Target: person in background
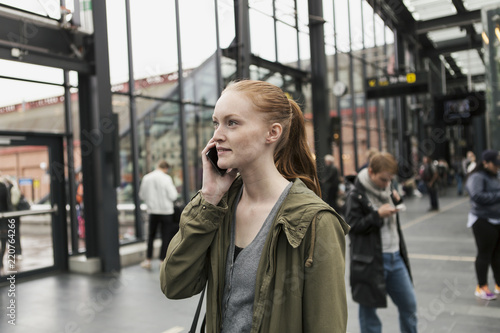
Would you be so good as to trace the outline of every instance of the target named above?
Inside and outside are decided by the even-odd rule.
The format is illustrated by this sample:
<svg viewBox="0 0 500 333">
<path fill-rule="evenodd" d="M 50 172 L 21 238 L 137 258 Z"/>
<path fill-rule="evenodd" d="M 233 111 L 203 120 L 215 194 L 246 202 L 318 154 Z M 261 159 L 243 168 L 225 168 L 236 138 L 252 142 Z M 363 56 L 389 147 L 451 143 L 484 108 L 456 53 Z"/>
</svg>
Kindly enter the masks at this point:
<svg viewBox="0 0 500 333">
<path fill-rule="evenodd" d="M 153 253 L 153 245 L 156 234 L 158 228 L 160 228 L 162 241 L 159 258 L 162 262 L 165 258 L 167 249 L 172 238 L 178 230 L 178 226 L 174 221 L 174 201 L 178 198 L 178 193 L 171 177 L 167 173 L 170 166 L 165 160 L 159 161 L 155 170 L 145 175 L 142 180 L 140 187 L 139 194 L 140 198 L 146 203 L 149 217 L 148 239 L 147 244 L 146 259 L 141 263 L 141 267 L 148 269 L 151 268 L 151 261 Z"/>
<path fill-rule="evenodd" d="M 5 251 L 6 253 L 7 247 L 8 231 L 9 219 L 7 218 L 0 218 L 0 276 L 5 274 L 3 262 Z M 9 189 L 6 183 L 0 179 L 0 213 L 8 212 L 8 211 L 12 210 L 10 199 Z"/>
<path fill-rule="evenodd" d="M 351 260 L 350 267 L 350 281 L 353 300 L 359 304 L 359 320 L 361 333 L 382 333 L 382 324 L 376 312 L 377 308 L 387 307 L 387 295 L 389 295 L 399 311 L 400 332 L 411 333 L 417 332 L 417 306 L 407 251 L 400 225 L 397 205 L 401 204 L 402 200 L 397 191 L 392 189 L 391 182 L 393 178 L 397 173 L 397 162 L 391 154 L 384 152 L 375 155 L 371 158 L 369 166 L 359 173 L 356 180 L 354 189 L 349 192 L 346 203 L 346 220 L 351 228 L 349 233 L 350 241 Z"/>
<path fill-rule="evenodd" d="M 363 169 L 367 167 L 368 167 L 370 160 L 375 154 L 379 153 L 379 150 L 376 148 L 372 147 L 370 148 L 369 148 L 365 154 L 366 154 L 366 161 L 363 165 L 359 167 L 358 172 L 359 172 Z"/>
<path fill-rule="evenodd" d="M 322 196 L 323 200 L 327 203 L 334 209 L 339 213 L 339 208 L 337 203 L 339 191 L 340 178 L 338 170 L 334 163 L 335 161 L 333 155 L 325 155 L 324 159 L 325 161 L 325 176 L 322 182 Z"/>
<path fill-rule="evenodd" d="M 473 151 L 468 151 L 466 155 L 465 168 L 467 174 L 470 174 L 476 167 L 476 156 Z"/>
<path fill-rule="evenodd" d="M 429 195 L 430 203 L 430 207 L 427 211 L 439 211 L 438 192 L 438 186 L 437 182 L 439 178 L 439 174 L 438 174 L 437 169 L 433 164 L 432 159 L 428 156 L 423 156 L 423 163 L 421 167 L 420 174 L 421 178 L 425 185 L 426 190 Z"/>
<path fill-rule="evenodd" d="M 83 239 L 85 238 L 85 227 L 84 204 L 84 195 L 83 176 L 82 172 L 78 172 L 75 177 L 76 179 L 76 212 L 78 224 L 78 236 Z"/>
<path fill-rule="evenodd" d="M 168 298 L 177 299 L 187 298 L 200 293 L 207 284 L 206 331 L 212 333 L 285 332 L 289 333 L 310 332 L 320 333 L 345 332 L 347 324 L 347 305 L 345 287 L 345 236 L 349 227 L 336 212 L 319 197 L 321 193 L 314 160 L 307 143 L 304 117 L 297 103 L 289 99 L 279 87 L 263 81 L 244 80 L 228 85 L 217 102 L 213 113 L 214 133 L 202 152 L 203 172 L 202 188 L 185 208 L 180 221 L 180 230 L 171 242 L 160 272 L 161 289 Z M 213 167 L 205 154 L 214 147 L 217 151 L 219 168 L 228 170 L 221 177 Z"/>
<path fill-rule="evenodd" d="M 472 228 L 477 248 L 477 254 L 475 262 L 475 268 L 477 280 L 477 285 L 475 291 L 475 295 L 483 299 L 490 300 L 497 298 L 496 294 L 500 294 L 500 182 L 498 178 L 498 172 L 500 168 L 500 159 L 498 151 L 494 150 L 487 150 L 482 153 L 482 160 L 470 174 L 467 179 L 466 184 L 466 188 L 469 194 L 471 207 L 469 213 L 467 226 Z M 491 265 L 496 284 L 493 292 L 490 291 L 487 280 L 488 270 Z"/>
<path fill-rule="evenodd" d="M 17 181 L 15 177 L 9 176 L 1 176 L 0 181 L 3 181 L 7 187 L 7 191 L 9 192 L 10 200 L 10 208 L 12 211 L 21 210 L 30 210 L 29 204 L 19 188 Z M 16 260 L 23 260 L 21 240 L 21 217 L 17 216 L 10 219 L 14 221 L 15 229 L 13 240 L 14 241 L 15 249 Z M 26 203 L 28 207 L 26 209 Z"/>
</svg>

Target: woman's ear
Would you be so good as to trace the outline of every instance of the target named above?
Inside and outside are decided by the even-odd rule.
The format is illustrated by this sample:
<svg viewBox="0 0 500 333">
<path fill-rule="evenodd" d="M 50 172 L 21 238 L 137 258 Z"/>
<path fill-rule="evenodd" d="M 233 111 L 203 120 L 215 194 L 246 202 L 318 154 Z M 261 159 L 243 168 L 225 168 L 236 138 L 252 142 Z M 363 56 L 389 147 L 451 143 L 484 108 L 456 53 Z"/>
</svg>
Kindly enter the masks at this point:
<svg viewBox="0 0 500 333">
<path fill-rule="evenodd" d="M 270 128 L 266 138 L 266 143 L 273 143 L 277 141 L 281 136 L 283 129 L 282 130 L 282 125 L 278 123 L 273 123 Z"/>
<path fill-rule="evenodd" d="M 370 167 L 368 167 L 368 173 L 370 177 L 373 177 L 374 175 L 373 169 Z"/>
</svg>

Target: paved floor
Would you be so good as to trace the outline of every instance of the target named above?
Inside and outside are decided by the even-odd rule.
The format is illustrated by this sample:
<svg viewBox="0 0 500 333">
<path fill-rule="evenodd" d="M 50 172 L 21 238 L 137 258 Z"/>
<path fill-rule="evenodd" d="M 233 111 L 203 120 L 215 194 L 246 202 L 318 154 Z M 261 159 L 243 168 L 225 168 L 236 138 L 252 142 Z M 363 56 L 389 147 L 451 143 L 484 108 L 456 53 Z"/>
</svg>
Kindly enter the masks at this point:
<svg viewBox="0 0 500 333">
<path fill-rule="evenodd" d="M 171 333 L 187 332 L 199 297 L 178 301 L 172 301 L 165 298 L 159 288 L 158 269 L 159 263 L 155 262 L 152 271 L 142 269 L 137 265 L 123 268 L 120 274 L 90 276 L 75 274 L 61 274 L 38 278 L 30 281 L 19 281 L 14 284 L 15 296 L 9 286 L 0 287 L 0 332 L 62 332 L 138 332 Z M 427 213 L 428 198 L 411 198 L 406 201 L 408 211 L 400 213 L 411 261 L 418 304 L 419 332 L 462 332 L 473 333 L 500 332 L 500 301 L 482 301 L 473 296 L 475 286 L 474 267 L 475 246 L 470 229 L 465 228 L 469 203 L 466 197 L 457 197 L 450 188 L 448 194 L 440 197 L 440 212 Z M 385 333 L 399 332 L 396 308 L 390 303 L 389 308 L 379 310 Z M 349 315 L 348 332 L 359 332 L 357 317 L 357 304 L 352 302 L 348 288 Z M 13 301 L 15 299 L 15 327 L 8 323 Z M 490 285 L 493 280 L 490 273 Z"/>
</svg>

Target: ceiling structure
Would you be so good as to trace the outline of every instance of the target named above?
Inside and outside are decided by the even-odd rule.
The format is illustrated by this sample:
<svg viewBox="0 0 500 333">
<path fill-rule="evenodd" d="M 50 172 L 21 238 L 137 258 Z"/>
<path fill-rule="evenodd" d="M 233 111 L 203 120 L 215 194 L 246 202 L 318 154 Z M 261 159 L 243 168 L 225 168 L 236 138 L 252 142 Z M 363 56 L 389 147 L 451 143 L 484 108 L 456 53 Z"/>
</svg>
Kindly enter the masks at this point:
<svg viewBox="0 0 500 333">
<path fill-rule="evenodd" d="M 463 87 L 473 90 L 472 83 L 484 86 L 485 69 L 483 43 L 481 35 L 483 28 L 481 21 L 481 9 L 499 5 L 499 0 L 367 0 L 390 27 L 406 33 L 411 36 L 415 36 L 422 49 L 422 55 L 432 58 L 438 57 L 446 69 L 447 81 L 461 82 Z"/>
</svg>

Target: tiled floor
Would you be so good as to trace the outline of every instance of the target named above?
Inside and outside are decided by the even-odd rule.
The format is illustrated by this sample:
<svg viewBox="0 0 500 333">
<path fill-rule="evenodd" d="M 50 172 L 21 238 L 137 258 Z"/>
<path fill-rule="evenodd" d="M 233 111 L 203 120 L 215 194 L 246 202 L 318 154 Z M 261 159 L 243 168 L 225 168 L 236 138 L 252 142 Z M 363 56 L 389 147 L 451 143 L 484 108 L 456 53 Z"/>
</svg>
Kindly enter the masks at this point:
<svg viewBox="0 0 500 333">
<path fill-rule="evenodd" d="M 9 287 L 0 287 L 0 332 L 48 332 L 52 333 L 73 332 L 135 332 L 172 333 L 187 332 L 198 301 L 198 297 L 180 301 L 173 301 L 165 298 L 159 288 L 158 268 L 159 263 L 155 262 L 152 271 L 142 269 L 137 265 L 123 268 L 119 274 L 89 276 L 76 274 L 60 274 L 15 283 L 15 298 L 9 296 Z M 427 197 L 411 198 L 406 201 L 408 209 L 400 214 L 410 255 L 419 311 L 419 332 L 439 333 L 444 332 L 484 333 L 500 331 L 500 301 L 485 301 L 477 299 L 473 295 L 475 284 L 474 266 L 475 246 L 470 229 L 465 228 L 469 204 L 467 197 L 456 197 L 450 188 L 447 195 L 440 198 L 440 212 L 426 213 L 429 203 Z M 386 333 L 399 332 L 396 307 L 390 302 L 389 308 L 378 310 Z M 357 304 L 352 302 L 348 288 L 349 315 L 348 332 L 359 332 L 357 317 Z M 16 327 L 9 325 L 8 308 L 11 299 L 15 299 Z"/>
</svg>

